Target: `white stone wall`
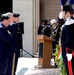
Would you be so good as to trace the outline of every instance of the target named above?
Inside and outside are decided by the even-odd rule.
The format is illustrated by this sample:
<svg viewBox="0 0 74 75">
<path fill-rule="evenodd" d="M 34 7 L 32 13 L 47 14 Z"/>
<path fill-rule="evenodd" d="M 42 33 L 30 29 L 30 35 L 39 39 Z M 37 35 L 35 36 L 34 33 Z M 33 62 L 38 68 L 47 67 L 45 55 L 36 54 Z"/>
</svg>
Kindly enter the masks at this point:
<svg viewBox="0 0 74 75">
<path fill-rule="evenodd" d="M 13 0 L 13 12 L 20 13 L 20 21 L 23 22 L 24 22 L 24 28 L 23 41 L 23 48 L 28 51 L 28 52 L 32 54 L 33 48 L 33 17 L 32 4 L 32 0 Z"/>
</svg>

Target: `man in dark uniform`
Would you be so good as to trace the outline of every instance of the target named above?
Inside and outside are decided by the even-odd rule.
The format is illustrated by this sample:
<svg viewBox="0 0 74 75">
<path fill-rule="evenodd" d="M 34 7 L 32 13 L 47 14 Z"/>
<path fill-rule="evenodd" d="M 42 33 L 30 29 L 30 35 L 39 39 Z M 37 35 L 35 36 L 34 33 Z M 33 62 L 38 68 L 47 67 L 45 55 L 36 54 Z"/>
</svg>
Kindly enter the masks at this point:
<svg viewBox="0 0 74 75">
<path fill-rule="evenodd" d="M 13 38 L 11 33 L 10 32 L 7 28 L 9 26 L 10 20 L 9 19 L 10 17 L 5 15 L 4 13 L 1 17 L 0 28 L 0 75 L 12 75 L 10 74 L 9 74 L 11 70 L 8 69 L 9 60 L 12 54 L 13 54 L 12 51 L 13 49 L 11 44 L 12 40 L 12 38 Z M 12 68 L 12 67 L 11 66 L 11 68 Z"/>
<path fill-rule="evenodd" d="M 45 19 L 42 19 L 41 22 L 41 24 L 38 29 L 38 35 L 45 35 L 49 37 L 50 37 L 51 31 L 49 27 L 47 26 L 47 22 L 49 22 Z M 42 58 L 43 48 L 43 43 L 40 43 L 39 46 L 39 58 Z"/>
<path fill-rule="evenodd" d="M 17 39 L 16 39 L 16 30 L 15 30 L 15 23 L 13 22 L 13 13 L 9 12 L 5 14 L 10 17 L 10 25 L 8 26 L 8 30 L 10 31 L 13 37 L 13 39 L 12 39 L 13 55 L 12 55 L 12 59 L 10 58 L 10 61 L 9 61 L 9 69 L 13 70 L 14 71 L 13 66 L 15 66 L 15 59 L 14 59 L 15 57 L 14 56 L 16 55 L 16 52 L 17 52 Z M 13 59 L 13 60 L 12 59 Z M 12 67 L 12 68 L 11 68 Z M 14 73 L 15 74 L 15 73 Z"/>
<path fill-rule="evenodd" d="M 17 65 L 18 57 L 20 57 L 20 49 L 22 49 L 22 34 L 19 22 L 19 18 L 20 14 L 16 13 L 13 13 L 13 21 L 15 24 L 16 35 L 17 43 L 17 49 L 16 53 L 15 66 L 15 72 L 16 70 Z"/>
<path fill-rule="evenodd" d="M 50 38 L 52 38 L 56 40 L 52 42 L 52 59 L 50 60 L 55 60 L 55 56 L 53 55 L 56 51 L 56 45 L 59 44 L 60 32 L 61 31 L 60 27 L 55 19 L 52 19 L 51 21 L 50 19 L 50 23 L 52 27 L 51 28 L 51 34 Z M 56 68 L 57 66 L 55 62 L 50 62 L 55 64 L 50 64 Z"/>
<path fill-rule="evenodd" d="M 55 19 L 52 19 L 50 22 L 51 26 L 52 24 L 51 34 L 50 38 L 52 38 L 56 40 L 52 42 L 53 52 L 54 54 L 56 50 L 55 49 L 57 44 L 59 44 L 60 31 L 61 31 L 60 27 Z"/>
<path fill-rule="evenodd" d="M 74 75 L 74 54 L 72 54 L 74 50 L 74 34 L 73 36 L 74 30 L 74 19 L 72 18 L 73 10 L 71 6 L 69 5 L 65 5 L 63 9 L 64 12 L 65 10 L 65 15 L 66 21 L 62 28 L 62 33 L 61 40 L 62 50 L 62 54 L 65 66 L 67 74 L 68 75 Z M 73 57 L 72 58 L 72 56 L 73 56 Z M 71 61 L 72 61 L 72 62 L 71 63 Z"/>
</svg>

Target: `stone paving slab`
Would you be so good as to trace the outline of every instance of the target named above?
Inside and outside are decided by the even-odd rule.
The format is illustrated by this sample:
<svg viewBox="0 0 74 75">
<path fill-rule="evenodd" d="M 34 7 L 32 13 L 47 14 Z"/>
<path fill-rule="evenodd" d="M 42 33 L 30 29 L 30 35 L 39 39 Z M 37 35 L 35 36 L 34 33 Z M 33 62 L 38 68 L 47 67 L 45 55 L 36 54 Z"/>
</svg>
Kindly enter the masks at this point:
<svg viewBox="0 0 74 75">
<path fill-rule="evenodd" d="M 25 74 L 26 75 L 60 75 L 59 72 L 59 70 L 57 69 L 32 69 L 28 70 Z"/>
</svg>

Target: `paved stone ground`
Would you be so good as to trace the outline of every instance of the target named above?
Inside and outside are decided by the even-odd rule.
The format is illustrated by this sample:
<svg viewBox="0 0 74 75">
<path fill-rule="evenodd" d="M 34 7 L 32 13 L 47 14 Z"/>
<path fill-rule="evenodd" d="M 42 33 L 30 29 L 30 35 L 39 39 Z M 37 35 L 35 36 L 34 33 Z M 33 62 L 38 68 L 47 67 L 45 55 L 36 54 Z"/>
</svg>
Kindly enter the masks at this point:
<svg viewBox="0 0 74 75">
<path fill-rule="evenodd" d="M 37 65 L 38 65 L 38 58 L 19 58 L 18 63 L 16 74 L 17 75 L 60 75 L 58 69 L 56 68 L 49 68 L 47 69 L 34 67 Z"/>
<path fill-rule="evenodd" d="M 60 75 L 58 69 L 31 69 L 24 74 L 26 75 Z"/>
</svg>

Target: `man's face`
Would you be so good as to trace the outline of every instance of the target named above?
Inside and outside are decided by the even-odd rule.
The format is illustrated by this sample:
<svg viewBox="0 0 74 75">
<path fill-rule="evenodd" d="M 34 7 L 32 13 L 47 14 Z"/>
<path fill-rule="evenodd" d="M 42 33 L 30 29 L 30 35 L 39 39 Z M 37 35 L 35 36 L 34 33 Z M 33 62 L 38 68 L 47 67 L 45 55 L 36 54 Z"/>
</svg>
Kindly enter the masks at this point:
<svg viewBox="0 0 74 75">
<path fill-rule="evenodd" d="M 19 22 L 19 17 L 14 17 L 14 21 L 17 22 Z"/>
<path fill-rule="evenodd" d="M 69 12 L 66 12 L 65 16 L 65 20 L 66 19 L 71 16 Z"/>
<path fill-rule="evenodd" d="M 10 23 L 10 17 L 7 21 L 6 19 L 8 26 Z"/>
<path fill-rule="evenodd" d="M 45 22 L 42 22 L 43 25 L 45 25 Z"/>
<path fill-rule="evenodd" d="M 54 28 L 58 25 L 55 23 L 51 25 L 53 26 L 52 27 Z"/>
<path fill-rule="evenodd" d="M 10 22 L 10 18 L 9 18 L 7 19 L 6 19 L 3 21 L 6 27 L 9 26 Z"/>
<path fill-rule="evenodd" d="M 13 15 L 10 15 L 10 23 L 14 22 L 13 21 Z"/>
<path fill-rule="evenodd" d="M 43 22 L 42 21 L 42 25 L 45 25 L 47 23 Z"/>
</svg>

